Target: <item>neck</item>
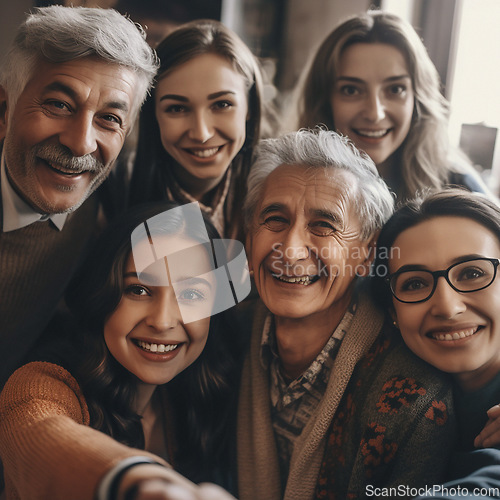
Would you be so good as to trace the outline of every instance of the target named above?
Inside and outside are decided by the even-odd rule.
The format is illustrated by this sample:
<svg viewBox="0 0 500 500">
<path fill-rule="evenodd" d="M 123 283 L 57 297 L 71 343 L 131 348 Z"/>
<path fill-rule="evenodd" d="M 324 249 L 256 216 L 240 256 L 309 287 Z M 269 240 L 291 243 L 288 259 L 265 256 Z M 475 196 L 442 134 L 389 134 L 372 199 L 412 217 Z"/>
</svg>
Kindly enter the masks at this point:
<svg viewBox="0 0 500 500">
<path fill-rule="evenodd" d="M 278 351 L 284 376 L 293 380 L 303 374 L 322 350 L 345 315 L 351 300 L 352 293 L 346 293 L 342 299 L 336 302 L 328 309 L 303 318 L 291 318 L 275 317 L 276 336 Z"/>
<path fill-rule="evenodd" d="M 139 383 L 135 399 L 134 400 L 132 409 L 139 415 L 142 416 L 146 413 L 152 402 L 152 398 L 155 390 L 157 386 L 143 383 Z"/>
<path fill-rule="evenodd" d="M 185 168 L 176 163 L 173 172 L 175 179 L 182 188 L 198 201 L 206 205 L 209 205 L 218 186 L 225 176 L 225 172 L 221 177 L 215 178 L 201 179 L 190 174 Z"/>
<path fill-rule="evenodd" d="M 394 180 L 395 162 L 396 153 L 394 153 L 383 162 L 377 165 L 377 169 L 381 177 L 388 180 Z"/>
<path fill-rule="evenodd" d="M 462 391 L 467 393 L 478 391 L 492 381 L 500 372 L 500 359 L 490 362 L 487 366 L 483 366 L 478 369 L 473 371 L 454 374 L 453 377 L 455 381 Z"/>
<path fill-rule="evenodd" d="M 384 179 L 391 189 L 395 191 L 399 196 L 401 195 L 400 190 L 402 183 L 402 173 L 403 169 L 402 160 L 402 149 L 401 147 L 396 151 L 383 162 L 376 165 L 379 175 Z"/>
</svg>

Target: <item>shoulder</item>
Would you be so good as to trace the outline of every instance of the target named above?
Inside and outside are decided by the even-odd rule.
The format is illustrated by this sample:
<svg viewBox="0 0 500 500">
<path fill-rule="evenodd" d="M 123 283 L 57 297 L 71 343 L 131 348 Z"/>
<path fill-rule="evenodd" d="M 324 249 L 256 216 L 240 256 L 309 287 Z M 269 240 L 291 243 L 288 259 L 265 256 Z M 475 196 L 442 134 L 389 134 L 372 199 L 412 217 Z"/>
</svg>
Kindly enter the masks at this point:
<svg viewBox="0 0 500 500">
<path fill-rule="evenodd" d="M 367 403 L 366 408 L 371 408 L 379 414 L 392 415 L 407 415 L 403 418 L 419 418 L 423 416 L 439 426 L 447 422 L 449 416 L 453 413 L 452 402 L 452 383 L 447 375 L 439 371 L 416 356 L 409 350 L 400 337 L 399 333 L 386 321 L 381 333 L 368 352 L 358 365 L 355 376 L 355 383 L 361 390 Z"/>
<path fill-rule="evenodd" d="M 54 363 L 37 361 L 26 364 L 14 372 L 8 380 L 0 396 L 0 415 L 2 419 L 7 414 L 12 412 L 35 418 L 36 413 L 48 413 L 67 414 L 79 422 L 88 424 L 88 413 L 86 403 L 77 381 L 66 369 Z"/>
</svg>

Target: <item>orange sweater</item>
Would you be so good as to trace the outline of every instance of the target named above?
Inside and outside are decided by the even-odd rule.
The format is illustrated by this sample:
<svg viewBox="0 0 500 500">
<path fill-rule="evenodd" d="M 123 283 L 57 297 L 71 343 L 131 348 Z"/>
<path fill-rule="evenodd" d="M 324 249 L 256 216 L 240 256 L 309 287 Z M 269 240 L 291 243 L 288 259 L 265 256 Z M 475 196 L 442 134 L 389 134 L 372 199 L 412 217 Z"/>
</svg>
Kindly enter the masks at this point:
<svg viewBox="0 0 500 500">
<path fill-rule="evenodd" d="M 106 473 L 120 461 L 131 456 L 145 456 L 167 465 L 162 459 L 143 450 L 133 449 L 119 443 L 110 437 L 89 427 L 89 415 L 86 402 L 76 381 L 66 370 L 55 364 L 44 362 L 32 362 L 18 369 L 10 378 L 0 396 L 0 453 L 4 468 L 7 500 L 23 499 L 30 500 L 92 500 L 100 481 Z"/>
</svg>

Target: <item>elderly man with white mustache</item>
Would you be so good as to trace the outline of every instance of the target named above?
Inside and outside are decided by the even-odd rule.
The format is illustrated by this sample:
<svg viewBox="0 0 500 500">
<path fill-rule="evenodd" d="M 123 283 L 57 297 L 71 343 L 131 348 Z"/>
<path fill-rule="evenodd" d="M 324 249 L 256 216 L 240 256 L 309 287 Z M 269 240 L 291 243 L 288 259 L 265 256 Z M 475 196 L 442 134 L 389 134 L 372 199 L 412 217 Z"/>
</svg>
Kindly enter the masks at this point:
<svg viewBox="0 0 500 500">
<path fill-rule="evenodd" d="M 1 154 L 0 191 L 0 388 L 45 327 L 96 229 L 99 200 L 93 193 L 109 174 L 151 84 L 157 67 L 156 57 L 145 41 L 145 35 L 135 24 L 111 9 L 77 8 L 53 6 L 37 9 L 20 27 L 0 73 L 0 150 Z"/>
<path fill-rule="evenodd" d="M 439 373 L 412 354 L 405 346 L 388 318 L 376 308 L 363 288 L 363 276 L 368 275 L 374 255 L 376 235 L 393 210 L 393 198 L 371 160 L 335 132 L 303 130 L 261 143 L 250 176 L 245 207 L 248 230 L 247 251 L 250 266 L 261 301 L 254 311 L 249 353 L 243 368 L 238 414 L 237 438 L 239 499 L 293 500 L 363 498 L 373 493 L 383 494 L 382 488 L 416 488 L 439 481 L 446 465 L 454 429 L 450 389 Z"/>
</svg>

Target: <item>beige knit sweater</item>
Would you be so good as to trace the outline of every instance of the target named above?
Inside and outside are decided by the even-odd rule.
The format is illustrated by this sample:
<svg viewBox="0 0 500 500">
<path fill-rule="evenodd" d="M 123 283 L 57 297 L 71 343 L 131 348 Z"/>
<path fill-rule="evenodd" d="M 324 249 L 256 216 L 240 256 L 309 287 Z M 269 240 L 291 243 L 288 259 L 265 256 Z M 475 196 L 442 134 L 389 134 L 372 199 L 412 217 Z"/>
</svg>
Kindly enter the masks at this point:
<svg viewBox="0 0 500 500">
<path fill-rule="evenodd" d="M 126 457 L 139 455 L 149 457 L 166 465 L 160 458 L 143 450 L 133 449 L 119 443 L 110 437 L 89 427 L 89 414 L 85 400 L 75 379 L 62 367 L 48 362 L 32 362 L 18 369 L 10 378 L 0 396 L 0 454 L 5 470 L 6 500 L 93 500 L 99 482 L 106 472 Z"/>
<path fill-rule="evenodd" d="M 268 311 L 261 303 L 256 310 L 252 332 L 250 352 L 244 364 L 238 413 L 238 483 L 240 500 L 307 500 L 313 497 L 324 451 L 326 438 L 331 422 L 357 363 L 374 342 L 383 325 L 383 315 L 366 296 L 361 295 L 357 307 L 350 329 L 345 336 L 337 355 L 324 398 L 296 442 L 290 464 L 289 479 L 283 495 L 280 486 L 279 463 L 271 421 L 270 401 L 268 382 L 268 371 L 263 368 L 260 362 L 260 346 L 264 319 Z"/>
</svg>

